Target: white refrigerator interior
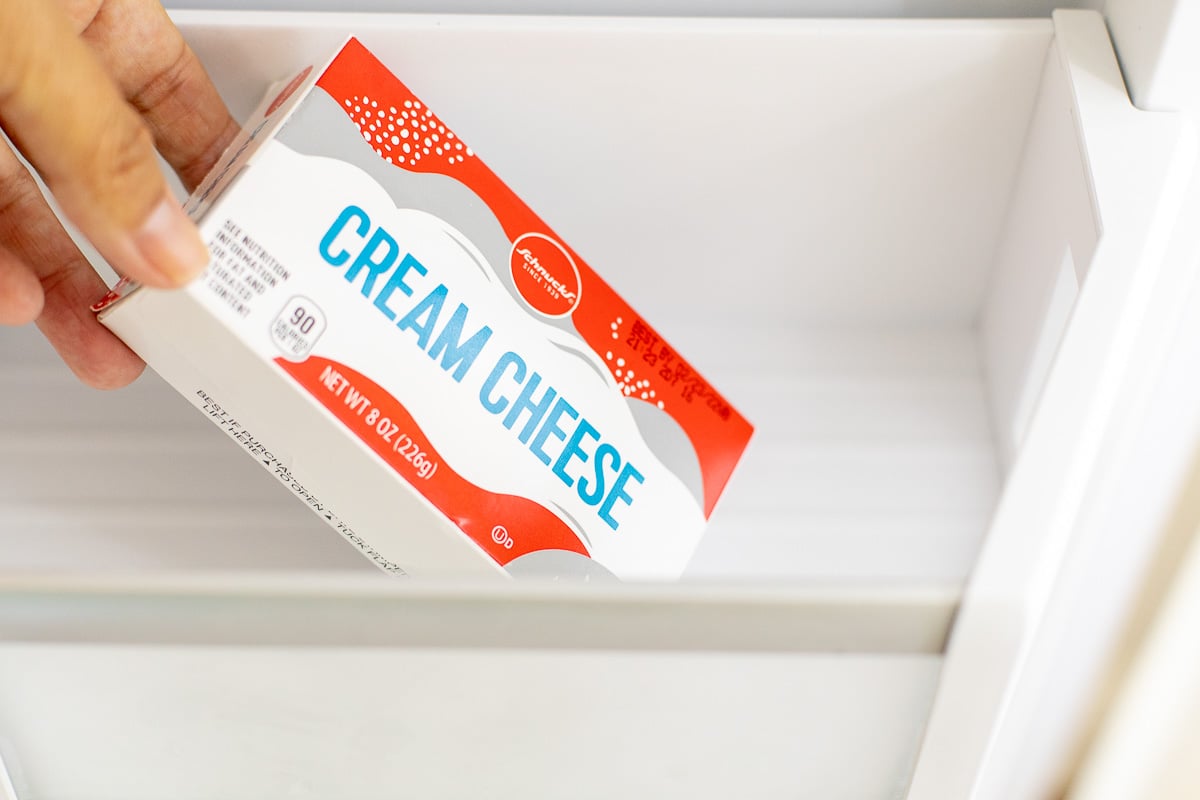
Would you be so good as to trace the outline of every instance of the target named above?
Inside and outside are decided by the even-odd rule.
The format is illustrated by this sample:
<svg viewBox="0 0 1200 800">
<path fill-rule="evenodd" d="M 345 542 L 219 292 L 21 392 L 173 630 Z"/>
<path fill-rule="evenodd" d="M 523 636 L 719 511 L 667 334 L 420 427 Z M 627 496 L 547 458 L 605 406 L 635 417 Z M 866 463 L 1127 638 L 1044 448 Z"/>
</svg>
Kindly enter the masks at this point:
<svg viewBox="0 0 1200 800">
<path fill-rule="evenodd" d="M 1195 157 L 1195 137 L 1174 115 L 1139 112 L 1130 105 L 1101 16 L 1084 10 L 1025 20 L 733 20 L 380 15 L 183 11 L 174 14 L 237 116 L 245 116 L 267 84 L 329 54 L 348 33 L 359 36 L 748 416 L 758 431 L 681 585 L 462 585 L 386 578 L 152 374 L 125 391 L 103 395 L 81 388 L 32 329 L 0 330 L 0 750 L 17 798 L 161 798 L 475 797 L 904 798 L 938 688 L 950 624 L 972 576 L 998 608 L 1022 606 L 1039 569 L 1052 569 L 1119 387 Z M 963 723 L 962 750 L 921 755 L 922 797 L 958 797 L 987 746 L 987 720 Z M 1016 623 L 1002 628 L 977 690 L 991 709 L 1020 660 L 1026 631 Z M 970 693 L 950 674 L 948 692 Z M 946 722 L 929 735 L 949 743 Z"/>
</svg>

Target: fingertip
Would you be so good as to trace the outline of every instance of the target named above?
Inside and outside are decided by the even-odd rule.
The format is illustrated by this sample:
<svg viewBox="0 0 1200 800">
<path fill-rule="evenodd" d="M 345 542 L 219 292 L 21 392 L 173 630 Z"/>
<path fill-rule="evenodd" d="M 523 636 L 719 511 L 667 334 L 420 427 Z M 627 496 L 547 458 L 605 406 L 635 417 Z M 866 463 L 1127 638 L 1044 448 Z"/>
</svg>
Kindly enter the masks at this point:
<svg viewBox="0 0 1200 800">
<path fill-rule="evenodd" d="M 9 326 L 22 326 L 35 321 L 42 313 L 45 301 L 44 293 L 37 278 L 25 265 L 20 263 L 8 251 L 0 251 L 0 325 Z"/>
<path fill-rule="evenodd" d="M 40 292 L 21 292 L 13 294 L 4 294 L 0 299 L 0 325 L 17 327 L 26 325 L 35 321 L 40 315 L 44 306 L 44 299 Z"/>
<path fill-rule="evenodd" d="M 199 275 L 208 265 L 210 254 L 197 229 L 169 193 L 155 207 L 131 237 L 131 242 L 142 264 L 141 270 L 126 269 L 127 274 L 149 285 L 161 288 L 176 288 L 184 285 Z"/>
<path fill-rule="evenodd" d="M 60 354 L 77 378 L 87 386 L 100 390 L 113 390 L 122 388 L 134 382 L 145 370 L 145 363 L 111 332 L 101 327 L 82 340 L 78 340 L 68 349 L 60 349 Z"/>
<path fill-rule="evenodd" d="M 81 368 L 72 368 L 75 375 L 86 385 L 98 390 L 109 391 L 124 388 L 136 381 L 144 372 L 145 366 L 141 359 L 131 353 L 132 358 L 113 359 L 102 363 Z"/>
<path fill-rule="evenodd" d="M 65 363 L 82 383 L 98 389 L 117 389 L 132 383 L 145 369 L 144 361 L 89 311 L 89 302 L 108 288 L 90 269 L 65 271 L 65 277 L 46 286 L 46 301 L 44 310 L 37 320 L 37 325 Z"/>
</svg>

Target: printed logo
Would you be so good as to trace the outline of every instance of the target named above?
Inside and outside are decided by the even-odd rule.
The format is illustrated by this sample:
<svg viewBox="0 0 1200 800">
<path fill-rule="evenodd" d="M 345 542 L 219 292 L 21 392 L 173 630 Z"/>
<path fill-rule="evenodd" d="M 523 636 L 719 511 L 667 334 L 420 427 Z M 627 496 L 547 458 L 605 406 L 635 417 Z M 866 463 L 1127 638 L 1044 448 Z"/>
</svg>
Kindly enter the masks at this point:
<svg viewBox="0 0 1200 800">
<path fill-rule="evenodd" d="M 526 303 L 537 312 L 549 317 L 563 317 L 569 315 L 578 305 L 581 292 L 581 284 L 579 272 L 572 258 L 558 242 L 540 233 L 528 233 L 515 240 L 510 256 L 511 274 L 517 290 Z"/>
</svg>

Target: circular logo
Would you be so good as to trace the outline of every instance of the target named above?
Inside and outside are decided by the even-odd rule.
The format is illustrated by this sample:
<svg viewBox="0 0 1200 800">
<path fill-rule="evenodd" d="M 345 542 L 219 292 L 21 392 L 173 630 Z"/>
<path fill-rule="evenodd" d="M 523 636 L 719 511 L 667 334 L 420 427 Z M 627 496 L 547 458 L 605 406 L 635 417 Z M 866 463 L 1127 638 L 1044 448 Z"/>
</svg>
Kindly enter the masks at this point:
<svg viewBox="0 0 1200 800">
<path fill-rule="evenodd" d="M 493 542 L 511 550 L 515 543 L 514 540 L 503 525 L 497 525 L 492 529 L 491 536 Z"/>
<path fill-rule="evenodd" d="M 531 308 L 547 317 L 562 317 L 571 313 L 578 305 L 581 292 L 581 284 L 579 272 L 572 258 L 558 242 L 540 233 L 526 233 L 514 242 L 510 257 L 510 264 L 513 281 L 520 295 Z"/>
</svg>

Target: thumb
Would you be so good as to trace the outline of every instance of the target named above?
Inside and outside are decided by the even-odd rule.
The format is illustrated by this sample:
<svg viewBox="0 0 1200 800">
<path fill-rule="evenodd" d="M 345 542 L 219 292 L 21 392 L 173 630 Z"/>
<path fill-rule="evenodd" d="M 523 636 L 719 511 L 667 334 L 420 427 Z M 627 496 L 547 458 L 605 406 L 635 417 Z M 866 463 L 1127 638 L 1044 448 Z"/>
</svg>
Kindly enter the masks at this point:
<svg viewBox="0 0 1200 800">
<path fill-rule="evenodd" d="M 75 34 L 60 4 L 37 0 L 0 0 L 0 91 L 0 122 L 18 148 L 35 166 L 65 212 L 115 268 L 135 280 L 159 287 L 183 284 L 203 269 L 209 257 L 196 229 L 172 198 L 156 159 L 152 135 L 87 46 Z"/>
</svg>

